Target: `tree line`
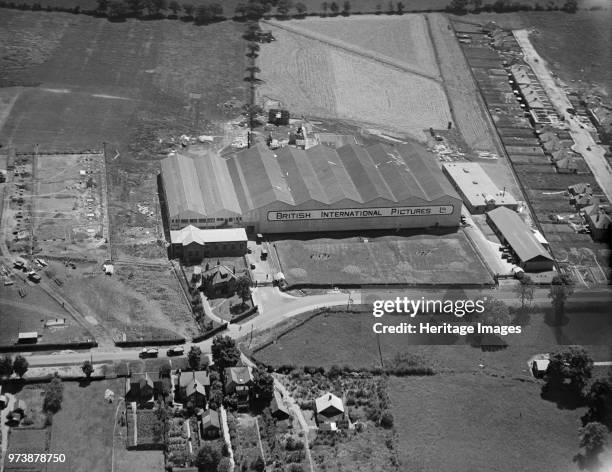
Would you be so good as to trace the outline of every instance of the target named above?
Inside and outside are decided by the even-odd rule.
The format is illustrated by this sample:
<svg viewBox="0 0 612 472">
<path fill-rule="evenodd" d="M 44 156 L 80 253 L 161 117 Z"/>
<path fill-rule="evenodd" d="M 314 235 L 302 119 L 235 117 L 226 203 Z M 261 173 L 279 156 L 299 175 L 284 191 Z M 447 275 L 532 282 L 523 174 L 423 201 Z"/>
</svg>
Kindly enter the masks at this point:
<svg viewBox="0 0 612 472">
<path fill-rule="evenodd" d="M 523 2 L 512 0 L 495 0 L 494 2 L 485 4 L 482 0 L 452 0 L 446 9 L 447 12 L 458 14 L 489 12 L 502 13 L 506 12 L 529 11 L 551 11 L 560 10 L 569 13 L 575 13 L 578 9 L 578 4 L 577 0 L 566 0 L 564 4 L 560 6 L 552 0 L 548 0 L 545 4 L 539 3 Z"/>
</svg>

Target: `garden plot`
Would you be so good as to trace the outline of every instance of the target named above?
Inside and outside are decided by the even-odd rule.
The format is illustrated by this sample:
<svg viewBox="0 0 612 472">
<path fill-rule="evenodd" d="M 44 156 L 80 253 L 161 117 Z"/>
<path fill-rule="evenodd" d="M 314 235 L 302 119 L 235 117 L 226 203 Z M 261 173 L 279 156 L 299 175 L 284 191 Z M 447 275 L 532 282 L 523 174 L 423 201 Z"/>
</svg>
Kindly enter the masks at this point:
<svg viewBox="0 0 612 472">
<path fill-rule="evenodd" d="M 65 251 L 69 245 L 76 244 L 90 250 L 101 248 L 107 235 L 105 201 L 105 169 L 103 154 L 54 154 L 35 156 L 34 185 L 31 210 L 33 234 L 45 253 L 49 253 Z"/>
</svg>

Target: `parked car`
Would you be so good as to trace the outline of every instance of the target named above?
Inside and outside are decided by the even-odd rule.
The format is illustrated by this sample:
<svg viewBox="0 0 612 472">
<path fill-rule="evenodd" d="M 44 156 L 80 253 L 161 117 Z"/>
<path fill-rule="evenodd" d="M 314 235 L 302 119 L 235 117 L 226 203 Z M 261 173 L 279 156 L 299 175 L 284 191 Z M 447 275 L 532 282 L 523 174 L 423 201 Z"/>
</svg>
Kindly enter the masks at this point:
<svg viewBox="0 0 612 472">
<path fill-rule="evenodd" d="M 139 356 L 142 358 L 154 357 L 153 358 L 157 357 L 159 352 L 157 348 L 143 348 L 140 353 Z"/>
<path fill-rule="evenodd" d="M 181 346 L 175 346 L 177 347 L 173 347 L 167 350 L 167 356 L 182 356 L 184 353 L 184 348 Z"/>
<path fill-rule="evenodd" d="M 34 271 L 30 271 L 28 274 L 28 279 L 32 281 L 32 282 L 39 283 L 41 279 L 41 277 Z"/>
</svg>

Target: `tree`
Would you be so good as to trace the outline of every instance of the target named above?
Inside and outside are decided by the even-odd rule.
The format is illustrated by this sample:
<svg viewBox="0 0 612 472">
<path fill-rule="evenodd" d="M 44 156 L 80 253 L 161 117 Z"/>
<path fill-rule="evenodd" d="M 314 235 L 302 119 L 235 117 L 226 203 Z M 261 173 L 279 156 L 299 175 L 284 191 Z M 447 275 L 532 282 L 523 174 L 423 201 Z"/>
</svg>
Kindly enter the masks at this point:
<svg viewBox="0 0 612 472">
<path fill-rule="evenodd" d="M 197 346 L 192 346 L 188 354 L 188 363 L 190 368 L 195 371 L 199 369 L 201 360 L 201 349 Z"/>
<path fill-rule="evenodd" d="M 137 16 L 141 15 L 144 8 L 143 1 L 141 0 L 126 0 L 126 3 L 131 13 Z"/>
<path fill-rule="evenodd" d="M 581 436 L 580 439 L 580 447 L 584 447 L 586 454 L 586 460 L 594 460 L 607 443 L 608 431 L 607 427 L 600 423 L 596 422 L 590 422 L 584 427 L 580 429 Z"/>
<path fill-rule="evenodd" d="M 607 378 L 597 379 L 592 383 L 586 396 L 587 404 L 589 409 L 585 416 L 586 422 L 599 422 L 608 426 L 608 427 L 612 426 L 612 373 Z"/>
<path fill-rule="evenodd" d="M 210 5 L 210 9 L 212 14 L 214 18 L 222 18 L 224 13 L 223 8 L 221 4 L 215 2 Z"/>
<path fill-rule="evenodd" d="M 253 1 L 249 1 L 246 6 L 246 17 L 251 20 L 257 20 L 261 18 L 266 13 L 267 7 L 263 3 Z"/>
<path fill-rule="evenodd" d="M 553 278 L 548 296 L 551 300 L 551 301 L 557 322 L 559 322 L 563 316 L 565 304 L 568 298 L 573 292 L 573 285 L 569 284 L 558 276 Z"/>
<path fill-rule="evenodd" d="M 489 297 L 483 302 L 484 310 L 481 314 L 476 314 L 476 318 L 483 324 L 495 326 L 502 326 L 510 323 L 510 315 L 508 306 L 502 301 L 491 297 Z"/>
<path fill-rule="evenodd" d="M 200 449 L 197 454 L 195 462 L 199 472 L 208 472 L 215 471 L 219 464 L 221 457 L 220 452 L 215 448 L 208 444 L 204 444 Z"/>
<path fill-rule="evenodd" d="M 468 0 L 452 0 L 450 4 L 447 9 L 451 12 L 459 14 L 463 14 L 467 12 L 467 10 Z"/>
<path fill-rule="evenodd" d="M 238 2 L 235 8 L 235 14 L 236 16 L 244 19 L 246 17 L 247 7 L 245 3 L 243 2 Z"/>
<path fill-rule="evenodd" d="M 234 339 L 228 336 L 216 336 L 213 340 L 211 349 L 213 361 L 220 372 L 223 372 L 225 368 L 236 366 L 240 360 L 240 352 L 236 347 Z"/>
<path fill-rule="evenodd" d="M 162 378 L 170 378 L 171 376 L 171 369 L 170 365 L 166 363 L 167 364 L 162 365 L 159 370 L 159 377 Z"/>
<path fill-rule="evenodd" d="M 264 472 L 265 468 L 265 462 L 264 462 L 262 457 L 258 456 L 252 463 L 250 469 L 256 472 Z"/>
<path fill-rule="evenodd" d="M 482 6 L 483 0 L 472 0 L 472 2 L 473 8 L 475 12 L 479 12 L 481 10 Z"/>
<path fill-rule="evenodd" d="M 396 10 L 398 15 L 403 15 L 404 9 L 405 8 L 403 3 L 402 2 L 398 2 L 397 4 L 397 8 Z"/>
<path fill-rule="evenodd" d="M 89 379 L 91 376 L 94 370 L 92 363 L 88 360 L 84 361 L 81 367 L 81 368 L 87 379 Z"/>
<path fill-rule="evenodd" d="M 251 290 L 250 292 L 251 283 L 250 279 L 246 276 L 240 276 L 236 281 L 235 290 L 238 296 L 241 298 L 243 306 L 247 304 L 251 297 Z"/>
<path fill-rule="evenodd" d="M 279 0 L 277 7 L 277 11 L 279 15 L 285 17 L 287 16 L 289 11 L 292 7 L 292 1 L 290 0 Z"/>
<path fill-rule="evenodd" d="M 145 0 L 145 5 L 148 11 L 150 16 L 155 16 L 159 15 L 161 11 L 167 9 L 167 0 Z"/>
<path fill-rule="evenodd" d="M 304 16 L 307 10 L 307 9 L 306 5 L 302 2 L 298 2 L 295 6 L 295 8 L 299 16 Z"/>
<path fill-rule="evenodd" d="M 321 7 L 325 16 L 327 16 L 327 12 L 329 8 L 329 5 L 327 1 L 324 1 L 321 5 Z"/>
<path fill-rule="evenodd" d="M 345 2 L 344 0 L 342 14 L 346 16 L 350 15 L 351 5 L 350 1 L 346 0 Z"/>
<path fill-rule="evenodd" d="M 520 284 L 516 287 L 515 292 L 521 302 L 521 309 L 525 309 L 526 306 L 530 305 L 533 300 L 535 292 L 535 287 L 532 280 L 529 276 L 525 276 L 520 280 Z"/>
<path fill-rule="evenodd" d="M 12 375 L 13 371 L 13 361 L 11 357 L 7 355 L 0 359 L 0 377 L 9 377 Z"/>
<path fill-rule="evenodd" d="M 584 388 L 591 376 L 593 367 L 593 362 L 591 358 L 583 348 L 573 346 L 566 350 L 556 352 L 551 355 L 545 377 L 545 384 L 544 389 L 549 389 L 556 390 L 565 389 L 577 396 L 582 397 Z"/>
<path fill-rule="evenodd" d="M 339 11 L 339 7 L 337 3 L 336 2 L 332 2 L 330 6 L 330 10 L 332 13 L 332 15 L 337 15 Z"/>
<path fill-rule="evenodd" d="M 171 0 L 168 5 L 168 7 L 172 12 L 174 16 L 178 15 L 178 13 L 181 9 L 181 7 L 177 0 Z"/>
<path fill-rule="evenodd" d="M 101 13 L 105 13 L 108 8 L 109 4 L 109 0 L 97 0 L 97 11 Z"/>
<path fill-rule="evenodd" d="M 188 18 L 192 18 L 194 14 L 195 8 L 193 4 L 187 3 L 188 4 L 183 4 L 182 8 Z"/>
<path fill-rule="evenodd" d="M 394 418 L 392 414 L 387 410 L 382 414 L 380 421 L 380 425 L 385 428 L 388 429 L 392 428 L 394 423 Z"/>
<path fill-rule="evenodd" d="M 28 369 L 29 365 L 28 361 L 23 356 L 19 355 L 17 355 L 13 363 L 13 369 L 16 374 L 21 378 L 24 376 Z"/>
<path fill-rule="evenodd" d="M 43 410 L 46 412 L 53 413 L 53 414 L 60 410 L 63 399 L 63 385 L 61 380 L 57 374 L 55 375 L 47 386 L 43 402 Z"/>
<path fill-rule="evenodd" d="M 251 391 L 256 399 L 263 400 L 264 402 L 271 399 L 273 395 L 274 391 L 274 380 L 272 376 L 267 372 L 261 368 L 253 369 L 253 385 Z"/>
<path fill-rule="evenodd" d="M 229 458 L 227 457 L 222 457 L 220 460 L 216 470 L 218 471 L 216 472 L 230 472 L 231 470 L 231 463 Z"/>
<path fill-rule="evenodd" d="M 120 18 L 126 15 L 127 11 L 125 4 L 120 0 L 110 1 L 108 8 L 108 18 Z"/>
<path fill-rule="evenodd" d="M 211 9 L 209 5 L 199 5 L 195 11 L 195 22 L 200 24 L 204 24 L 208 23 L 212 21 L 214 17 Z"/>
<path fill-rule="evenodd" d="M 578 4 L 577 0 L 566 0 L 565 4 L 563 5 L 562 10 L 568 13 L 576 13 L 576 12 L 578 8 Z"/>
</svg>

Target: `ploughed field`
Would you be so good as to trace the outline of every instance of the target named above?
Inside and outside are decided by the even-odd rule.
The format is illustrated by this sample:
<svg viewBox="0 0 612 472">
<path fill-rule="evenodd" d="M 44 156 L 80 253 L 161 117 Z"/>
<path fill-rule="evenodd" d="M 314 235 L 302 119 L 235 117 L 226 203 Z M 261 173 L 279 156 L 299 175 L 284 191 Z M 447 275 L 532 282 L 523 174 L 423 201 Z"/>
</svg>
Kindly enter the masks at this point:
<svg viewBox="0 0 612 472">
<path fill-rule="evenodd" d="M 261 46 L 259 61 L 263 83 L 258 89 L 258 98 L 263 101 L 268 98 L 282 101 L 293 113 L 330 118 L 337 118 L 399 132 L 418 140 L 425 140 L 425 130 L 431 128 L 445 128 L 452 119 L 445 92 L 440 79 L 434 51 L 423 15 L 405 15 L 391 18 L 368 16 L 356 18 L 332 18 L 265 22 L 263 28 L 272 30 L 276 41 Z"/>
</svg>

